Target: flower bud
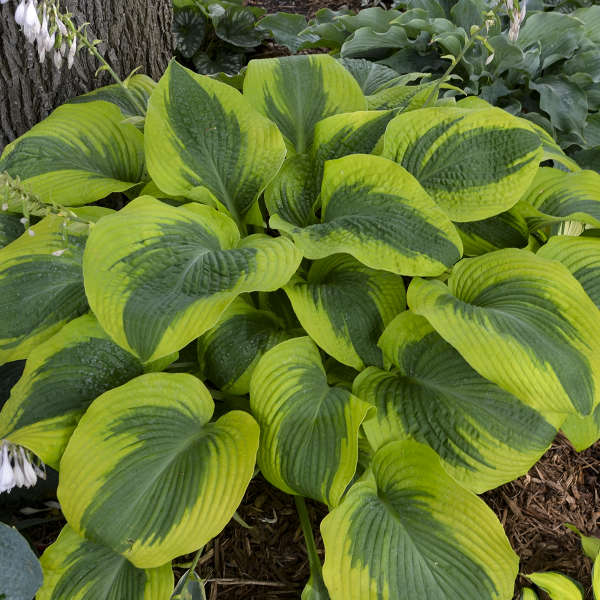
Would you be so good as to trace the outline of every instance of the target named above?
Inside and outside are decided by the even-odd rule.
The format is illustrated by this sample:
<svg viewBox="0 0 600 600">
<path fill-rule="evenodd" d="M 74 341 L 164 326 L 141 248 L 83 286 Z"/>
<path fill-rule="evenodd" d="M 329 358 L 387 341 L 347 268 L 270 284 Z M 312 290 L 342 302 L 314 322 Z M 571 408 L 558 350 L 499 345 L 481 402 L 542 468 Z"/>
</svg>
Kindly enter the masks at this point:
<svg viewBox="0 0 600 600">
<path fill-rule="evenodd" d="M 21 0 L 15 12 L 15 21 L 19 26 L 23 26 L 25 21 L 24 22 L 25 16 L 26 4 L 25 0 Z"/>
</svg>

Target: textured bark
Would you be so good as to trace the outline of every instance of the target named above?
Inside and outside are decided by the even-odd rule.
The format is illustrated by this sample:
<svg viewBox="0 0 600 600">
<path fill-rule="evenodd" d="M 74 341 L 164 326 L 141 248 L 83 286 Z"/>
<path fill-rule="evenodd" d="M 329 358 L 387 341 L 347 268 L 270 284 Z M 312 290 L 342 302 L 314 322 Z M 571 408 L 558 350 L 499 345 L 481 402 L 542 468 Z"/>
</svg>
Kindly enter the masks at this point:
<svg viewBox="0 0 600 600">
<path fill-rule="evenodd" d="M 7 4 L 0 5 L 0 149 L 44 118 L 56 107 L 68 99 L 112 82 L 110 76 L 104 71 L 96 78 L 95 73 L 100 64 L 84 49 L 78 52 L 74 65 L 69 72 L 64 64 L 60 71 L 54 68 L 50 56 L 40 65 L 35 47 L 28 43 L 13 19 L 18 0 L 9 0 Z M 122 79 L 137 67 L 141 67 L 138 73 L 146 73 L 156 80 L 162 74 L 172 53 L 171 21 L 172 17 L 171 0 L 66 0 L 61 3 L 62 11 L 66 9 L 73 13 L 77 24 L 90 22 L 88 39 L 98 38 L 106 42 L 99 46 L 99 51 Z"/>
</svg>

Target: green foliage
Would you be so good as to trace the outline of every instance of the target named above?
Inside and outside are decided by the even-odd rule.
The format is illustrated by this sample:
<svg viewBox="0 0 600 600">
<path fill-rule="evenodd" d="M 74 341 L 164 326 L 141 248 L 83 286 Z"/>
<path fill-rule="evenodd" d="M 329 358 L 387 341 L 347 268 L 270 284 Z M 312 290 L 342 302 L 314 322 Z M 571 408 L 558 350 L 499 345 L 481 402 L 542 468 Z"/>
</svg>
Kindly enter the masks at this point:
<svg viewBox="0 0 600 600">
<path fill-rule="evenodd" d="M 599 226 L 597 173 L 578 170 L 545 131 L 478 98 L 450 105 L 438 99 L 441 82 L 421 81 L 421 72 L 400 79 L 379 64 L 311 55 L 250 62 L 241 91 L 172 62 L 160 81 L 138 90 L 148 96 L 142 129 L 125 122 L 132 108 L 110 87 L 61 108 L 4 151 L 0 264 L 0 379 L 13 387 L 0 412 L 0 438 L 23 446 L 59 470 L 58 497 L 68 525 L 41 558 L 45 579 L 38 597 L 44 600 L 165 600 L 175 591 L 170 560 L 201 548 L 222 530 L 234 514 L 257 467 L 271 484 L 298 498 L 313 573 L 302 597 L 338 600 L 510 600 L 518 563 L 497 518 L 476 495 L 529 471 L 561 427 L 579 448 L 600 439 L 600 331 L 598 237 L 556 235 L 566 227 Z M 376 11 L 360 15 L 322 13 L 315 18 L 333 40 L 338 21 L 359 32 L 366 22 L 382 30 L 399 16 Z M 321 525 L 326 554 L 322 574 L 300 495 L 325 503 L 331 511 Z M 68 204 L 87 204 L 120 189 L 131 200 L 119 211 L 88 207 L 70 210 L 56 205 L 56 188 Z M 202 581 L 191 570 L 174 597 L 203 597 Z M 26 150 L 35 138 L 37 162 Z M 62 155 L 67 145 L 81 152 Z"/>
</svg>

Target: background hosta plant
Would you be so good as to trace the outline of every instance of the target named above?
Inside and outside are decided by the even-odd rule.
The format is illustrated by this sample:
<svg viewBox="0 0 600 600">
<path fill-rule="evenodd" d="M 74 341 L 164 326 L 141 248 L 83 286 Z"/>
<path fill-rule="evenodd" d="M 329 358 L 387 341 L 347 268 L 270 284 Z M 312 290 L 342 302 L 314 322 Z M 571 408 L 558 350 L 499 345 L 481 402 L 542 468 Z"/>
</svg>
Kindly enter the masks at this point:
<svg viewBox="0 0 600 600">
<path fill-rule="evenodd" d="M 129 598 L 167 600 L 173 591 L 172 560 L 207 544 L 232 518 L 257 467 L 271 484 L 295 497 L 308 547 L 311 575 L 302 598 L 359 599 L 511 600 L 518 561 L 496 517 L 477 495 L 527 472 L 562 428 L 580 449 L 600 438 L 600 319 L 596 238 L 558 236 L 565 221 L 597 226 L 599 197 L 593 172 L 579 170 L 537 125 L 476 99 L 449 105 L 438 98 L 441 85 L 407 86 L 367 63 L 342 63 L 324 54 L 250 62 L 241 91 L 172 62 L 159 82 L 148 87 L 147 113 L 133 125 L 118 88 L 110 87 L 62 108 L 5 150 L 0 165 L 5 171 L 0 254 L 1 322 L 0 375 L 15 383 L 0 412 L 0 439 L 33 453 L 59 471 L 58 497 L 68 524 L 40 559 L 46 576 L 38 597 L 50 600 Z M 330 512 L 321 525 L 326 555 L 323 567 L 316 553 L 304 497 L 324 503 Z M 125 208 L 77 207 L 114 192 L 128 193 Z M 14 464 L 3 460 L 0 471 L 14 477 Z M 64 194 L 64 206 L 57 206 L 55 183 Z M 74 144 L 78 152 L 55 153 Z"/>
</svg>

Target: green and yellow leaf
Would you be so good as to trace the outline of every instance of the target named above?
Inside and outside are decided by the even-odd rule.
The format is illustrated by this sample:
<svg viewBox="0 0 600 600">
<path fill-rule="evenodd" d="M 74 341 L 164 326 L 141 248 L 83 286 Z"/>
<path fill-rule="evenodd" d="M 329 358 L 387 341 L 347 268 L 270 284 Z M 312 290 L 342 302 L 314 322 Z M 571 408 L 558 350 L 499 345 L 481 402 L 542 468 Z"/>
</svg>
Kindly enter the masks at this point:
<svg viewBox="0 0 600 600">
<path fill-rule="evenodd" d="M 236 221 L 240 222 L 249 216 L 259 195 L 278 171 L 285 157 L 284 141 L 276 126 L 257 112 L 237 90 L 208 76 L 197 74 L 172 61 L 151 96 L 145 126 L 145 149 L 150 177 L 162 191 L 172 196 L 182 196 L 205 203 L 211 200 L 213 204 L 224 206 Z"/>
<path fill-rule="evenodd" d="M 64 206 L 79 206 L 101 199 L 113 192 L 124 192 L 144 179 L 144 136 L 135 126 L 123 122 L 123 115 L 116 105 L 101 100 L 80 104 L 68 104 L 58 107 L 49 116 L 6 147 L 0 161 L 0 172 L 5 171 L 12 177 L 19 177 L 29 191 L 37 195 L 45 202 L 54 202 Z"/>
<path fill-rule="evenodd" d="M 202 336 L 198 341 L 198 358 L 202 377 L 209 380 L 221 390 L 233 394 L 243 395 L 249 393 L 251 376 L 261 356 L 275 345 L 291 337 L 278 317 L 270 311 L 258 310 L 241 298 L 237 298 L 224 312 L 215 326 Z"/>
<path fill-rule="evenodd" d="M 453 221 L 461 222 L 485 219 L 505 211 L 514 206 L 530 185 L 542 156 L 540 137 L 517 118 L 497 108 L 471 110 L 457 107 L 440 107 L 416 110 L 400 114 L 391 121 L 386 131 L 383 155 L 399 163 L 411 173 Z"/>
<path fill-rule="evenodd" d="M 470 365 L 483 376 L 545 415 L 555 413 L 589 415 L 600 400 L 600 313 L 578 282 L 563 265 L 523 250 L 504 249 L 475 258 L 462 260 L 454 269 L 446 285 L 438 281 L 413 279 L 407 293 L 408 305 L 415 312 L 425 317 L 445 340 L 455 347 Z"/>
<path fill-rule="evenodd" d="M 349 72 L 331 56 L 324 54 L 313 54 L 255 60 L 249 61 L 244 82 L 244 95 L 255 106 L 257 110 L 274 122 L 282 133 L 289 148 L 297 153 L 307 152 L 313 144 L 314 130 L 318 120 L 340 113 L 367 110 L 367 101 L 359 85 Z"/>
<path fill-rule="evenodd" d="M 317 346 L 306 336 L 282 342 L 267 352 L 261 359 L 253 374 L 250 391 L 251 409 L 260 426 L 260 447 L 257 461 L 262 473 L 269 482 L 287 493 L 309 497 L 335 507 L 356 471 L 358 458 L 358 430 L 370 407 L 343 387 L 329 387 Z"/>
<path fill-rule="evenodd" d="M 425 318 L 408 311 L 397 316 L 387 327 L 379 342 L 386 356 L 396 368 L 390 372 L 375 368 L 367 368 L 354 380 L 353 393 L 376 407 L 376 413 L 362 425 L 372 447 L 376 449 L 391 441 L 412 438 L 429 446 L 438 453 L 447 472 L 463 486 L 479 494 L 525 474 L 547 449 L 556 435 L 561 420 L 551 424 L 534 410 L 474 371 L 455 349 L 442 339 Z"/>
<path fill-rule="evenodd" d="M 49 216 L 30 228 L 34 235 L 24 234 L 0 250 L 0 360 L 0 364 L 20 359 L 25 359 L 34 348 L 53 335 L 72 319 L 79 316 L 88 310 L 83 282 L 82 263 L 83 248 L 86 242 L 85 230 L 81 230 L 76 226 L 64 229 L 62 217 Z"/>
<path fill-rule="evenodd" d="M 105 393 L 93 402 L 75 430 L 62 458 L 58 497 L 69 526 L 89 540 L 107 546 L 141 568 L 159 567 L 175 557 L 197 550 L 220 532 L 234 514 L 253 474 L 259 433 L 257 424 L 250 415 L 241 411 L 231 411 L 215 422 L 210 422 L 215 407 L 207 388 L 190 374 L 151 373 L 144 375 Z"/>
<path fill-rule="evenodd" d="M 567 576 L 556 572 L 537 572 L 537 573 L 526 574 L 526 578 L 547 593 L 551 600 L 583 600 L 583 590 L 580 584 Z"/>
<path fill-rule="evenodd" d="M 391 442 L 376 452 L 370 467 L 362 478 L 350 488 L 341 504 L 322 521 L 321 528 L 326 552 L 323 576 L 332 600 L 414 600 L 418 598 L 445 600 L 505 600 L 511 598 L 518 567 L 518 558 L 512 550 L 499 521 L 486 504 L 471 492 L 461 487 L 444 472 L 437 456 L 430 448 L 414 441 Z"/>
<path fill-rule="evenodd" d="M 539 600 L 538 596 L 532 588 L 523 588 L 523 589 L 520 596 L 520 600 Z"/>
<path fill-rule="evenodd" d="M 0 437 L 30 449 L 47 464 L 58 470 L 60 460 L 68 441 L 80 418 L 93 400 L 109 389 L 116 387 L 143 373 L 143 366 L 138 360 L 111 341 L 92 315 L 87 314 L 71 321 L 55 335 L 34 349 L 27 360 L 22 377 L 12 389 L 8 400 L 0 412 Z"/>
<path fill-rule="evenodd" d="M 402 277 L 385 271 L 375 270 L 365 266 L 349 255 L 338 254 L 312 263 L 305 280 L 298 276 L 292 279 L 285 289 L 301 325 L 316 343 L 339 362 L 359 370 L 368 365 L 383 366 L 383 356 L 376 343 L 387 324 L 400 312 L 406 308 L 405 290 Z"/>
<path fill-rule="evenodd" d="M 46 549 L 41 559 L 44 575 L 44 583 L 37 595 L 38 600 L 168 600 L 173 590 L 173 573 L 170 563 L 155 568 L 140 569 L 131 564 L 126 558 L 107 547 L 82 538 L 67 524 L 54 543 Z"/>
<path fill-rule="evenodd" d="M 259 234 L 248 236 L 242 240 L 235 224 L 229 217 L 211 207 L 194 203 L 175 208 L 149 197 L 139 197 L 119 212 L 101 219 L 93 228 L 84 254 L 84 271 L 86 291 L 91 307 L 103 328 L 119 345 L 147 362 L 179 350 L 214 326 L 221 314 L 238 295 L 245 292 L 276 290 L 290 279 L 300 263 L 301 256 L 290 240 Z"/>
<path fill-rule="evenodd" d="M 0 212 L 0 249 L 12 242 L 25 232 L 25 227 L 20 221 L 20 216 L 4 212 Z"/>
<path fill-rule="evenodd" d="M 526 217 L 530 229 L 536 229 L 546 225 L 563 221 L 578 221 L 600 228 L 600 174 L 590 170 L 584 170 L 568 173 L 560 170 L 542 166 L 538 171 L 530 187 L 522 198 L 519 206 L 529 205 L 531 207 Z"/>
<path fill-rule="evenodd" d="M 321 223 L 302 228 L 291 226 L 276 215 L 270 219 L 270 226 L 290 233 L 296 243 L 306 258 L 317 259 L 340 253 L 350 254 L 368 267 L 404 275 L 437 276 L 452 266 L 462 256 L 462 244 L 456 230 L 445 214 L 433 201 L 414 178 L 406 170 L 389 160 L 377 156 L 356 154 L 326 162 L 321 194 L 322 206 Z"/>
</svg>

